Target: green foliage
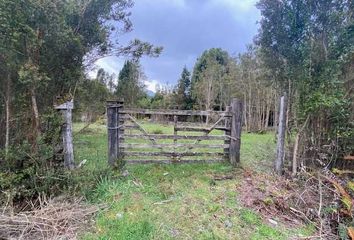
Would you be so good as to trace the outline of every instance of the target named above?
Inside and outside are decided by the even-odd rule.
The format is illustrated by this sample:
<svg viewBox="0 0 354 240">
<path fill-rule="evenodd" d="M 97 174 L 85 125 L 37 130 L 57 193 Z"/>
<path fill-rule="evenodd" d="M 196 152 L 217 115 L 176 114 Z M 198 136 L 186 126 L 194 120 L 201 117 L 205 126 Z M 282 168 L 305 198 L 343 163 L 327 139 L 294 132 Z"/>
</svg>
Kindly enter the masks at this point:
<svg viewBox="0 0 354 240">
<path fill-rule="evenodd" d="M 55 194 L 71 186 L 70 175 L 65 172 L 62 165 L 62 159 L 57 159 L 59 131 L 62 121 L 55 117 L 52 109 L 54 100 L 65 101 L 75 98 L 76 111 L 82 114 L 91 113 L 85 118 L 91 121 L 104 113 L 106 100 L 112 94 L 114 87 L 114 76 L 106 74 L 101 70 L 96 80 L 87 80 L 84 75 L 96 60 L 105 56 L 131 56 L 137 61 L 142 55 L 158 56 L 162 49 L 149 43 L 138 40 L 131 41 L 127 46 L 123 46 L 114 39 L 114 33 L 125 33 L 131 30 L 132 25 L 129 19 L 130 14 L 129 9 L 134 5 L 131 0 L 56 1 L 46 0 L 41 1 L 33 0 L 1 0 L 0 5 L 0 74 L 5 77 L 0 78 L 0 106 L 6 105 L 6 109 L 0 108 L 0 125 L 2 131 L 5 116 L 8 118 L 5 131 L 0 132 L 0 157 L 1 187 L 2 193 L 11 193 L 10 200 L 18 200 L 34 197 L 41 193 Z M 5 144 L 5 132 L 10 134 Z M 1 196 L 1 201 L 7 201 L 5 197 Z M 5 145 L 9 147 L 3 150 Z"/>
<path fill-rule="evenodd" d="M 190 86 L 191 82 L 190 77 L 190 73 L 186 67 L 184 67 L 179 80 L 178 81 L 175 91 L 174 98 L 174 103 L 177 109 L 191 109 L 192 107 L 191 97 L 190 92 Z"/>
<path fill-rule="evenodd" d="M 38 152 L 35 154 L 31 153 L 31 145 L 27 143 L 24 143 L 11 150 L 1 168 L 0 179 L 0 187 L 2 191 L 0 195 L 0 202 L 3 203 L 5 202 L 10 203 L 17 203 L 25 199 L 30 199 L 34 198 L 40 194 L 46 194 L 50 195 L 59 193 L 68 183 L 68 176 L 59 168 L 52 168 L 51 164 L 56 164 L 52 162 L 50 165 L 48 159 L 52 159 L 53 150 L 45 144 L 38 142 Z"/>
<path fill-rule="evenodd" d="M 198 58 L 193 70 L 191 81 L 191 95 L 194 106 L 201 109 L 206 109 L 210 110 L 217 104 L 221 109 L 226 106 L 229 102 L 229 98 L 225 99 L 225 94 L 228 88 L 228 81 L 226 81 L 231 72 L 230 69 L 232 60 L 227 52 L 219 48 L 214 48 L 204 51 L 200 58 Z"/>
<path fill-rule="evenodd" d="M 321 152 L 324 145 L 334 144 L 340 155 L 353 150 L 349 143 L 354 135 L 344 136 L 349 132 L 353 132 L 353 119 L 352 108 L 353 93 L 346 89 L 352 85 L 349 75 L 352 68 L 348 66 L 353 64 L 354 59 L 350 57 L 353 53 L 353 27 L 354 23 L 352 2 L 343 0 L 339 1 L 290 1 L 276 2 L 269 0 L 261 0 L 257 5 L 262 15 L 261 26 L 257 41 L 261 48 L 263 61 L 269 70 L 272 77 L 271 81 L 275 82 L 279 92 L 287 91 L 291 103 L 294 107 L 296 129 L 308 119 L 310 123 L 306 128 L 304 134 L 313 140 L 306 141 L 306 137 L 302 138 L 307 142 L 302 144 L 312 148 L 317 148 L 317 152 Z M 309 158 L 315 157 L 312 150 L 304 154 Z"/>
<path fill-rule="evenodd" d="M 261 220 L 260 216 L 256 214 L 256 213 L 251 210 L 247 209 L 246 209 L 241 212 L 241 219 L 246 223 L 252 225 L 260 225 L 262 220 Z"/>
<path fill-rule="evenodd" d="M 95 121 L 101 116 L 105 113 L 106 103 L 107 99 L 112 95 L 106 85 L 101 81 L 95 79 L 93 80 L 89 79 L 85 79 L 78 84 L 77 91 L 77 97 L 75 103 L 76 103 L 74 111 L 75 111 L 77 117 L 79 114 L 88 122 Z"/>
<path fill-rule="evenodd" d="M 144 109 L 147 109 L 151 108 L 151 98 L 147 96 L 140 98 L 137 103 L 137 107 Z"/>
<path fill-rule="evenodd" d="M 61 123 L 61 119 L 56 112 L 49 112 L 43 116 L 42 124 L 45 125 L 45 132 L 37 140 L 34 146 L 27 141 L 24 141 L 19 144 L 11 146 L 7 154 L 3 151 L 0 152 L 0 188 L 2 191 L 0 194 L 0 203 L 16 203 L 25 199 L 31 199 L 43 193 L 50 195 L 60 193 L 63 189 L 67 189 L 70 184 L 69 175 L 64 171 L 61 160 L 55 158 L 56 147 L 60 141 L 59 135 Z"/>
<path fill-rule="evenodd" d="M 144 86 L 141 81 L 142 75 L 141 71 L 140 66 L 137 62 L 130 61 L 126 61 L 121 70 L 118 77 L 118 84 L 116 89 L 115 94 L 118 98 L 124 99 L 125 105 L 130 106 L 136 106 L 139 99 L 145 96 L 144 91 Z"/>
</svg>

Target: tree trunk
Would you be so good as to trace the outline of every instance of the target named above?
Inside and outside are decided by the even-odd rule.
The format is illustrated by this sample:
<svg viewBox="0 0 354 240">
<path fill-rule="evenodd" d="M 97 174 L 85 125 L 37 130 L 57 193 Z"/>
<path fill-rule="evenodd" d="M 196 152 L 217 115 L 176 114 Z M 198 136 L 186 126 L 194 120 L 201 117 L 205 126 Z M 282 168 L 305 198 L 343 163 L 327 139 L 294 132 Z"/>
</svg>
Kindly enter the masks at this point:
<svg viewBox="0 0 354 240">
<path fill-rule="evenodd" d="M 6 129 L 5 136 L 5 157 L 7 160 L 8 156 L 10 141 L 10 114 L 11 116 L 10 109 L 10 102 L 11 88 L 10 84 L 11 78 L 10 74 L 8 74 L 7 79 L 7 83 L 5 101 L 6 114 L 5 129 Z"/>
<path fill-rule="evenodd" d="M 36 139 L 39 135 L 40 137 L 40 121 L 38 107 L 36 97 L 35 90 L 33 87 L 31 90 L 31 96 L 32 108 L 34 120 L 34 129 L 35 137 L 34 141 L 36 141 Z"/>
<path fill-rule="evenodd" d="M 267 130 L 269 124 L 270 110 L 270 102 L 268 98 L 268 97 L 267 95 L 266 110 L 266 114 L 264 124 L 264 130 Z"/>
<path fill-rule="evenodd" d="M 277 143 L 277 148 L 275 166 L 275 171 L 280 175 L 282 174 L 283 170 L 284 163 L 285 149 L 285 142 L 286 122 L 286 108 L 287 104 L 286 95 L 281 97 L 280 103 L 279 122 L 278 130 Z"/>
<path fill-rule="evenodd" d="M 248 108 L 247 103 L 247 101 L 246 94 L 244 94 L 243 101 L 246 106 L 244 106 L 245 111 L 243 111 L 244 120 L 246 132 L 250 131 L 249 130 L 249 123 L 247 117 L 247 106 Z"/>
<path fill-rule="evenodd" d="M 295 140 L 293 153 L 292 170 L 292 174 L 294 177 L 297 173 L 297 168 L 298 164 L 297 161 L 298 151 L 300 135 L 300 133 L 299 131 L 296 135 Z"/>
<path fill-rule="evenodd" d="M 293 152 L 292 165 L 292 174 L 294 177 L 297 173 L 298 163 L 298 153 L 299 149 L 300 139 L 304 130 L 306 127 L 308 121 L 310 117 L 311 116 L 308 116 L 302 126 L 298 131 L 295 138 L 294 148 Z"/>
<path fill-rule="evenodd" d="M 249 86 L 249 92 L 248 96 L 249 94 L 248 98 L 249 96 L 248 103 L 248 117 L 249 127 L 249 131 L 252 131 L 252 124 L 253 126 L 252 119 L 252 100 L 251 89 Z"/>
</svg>

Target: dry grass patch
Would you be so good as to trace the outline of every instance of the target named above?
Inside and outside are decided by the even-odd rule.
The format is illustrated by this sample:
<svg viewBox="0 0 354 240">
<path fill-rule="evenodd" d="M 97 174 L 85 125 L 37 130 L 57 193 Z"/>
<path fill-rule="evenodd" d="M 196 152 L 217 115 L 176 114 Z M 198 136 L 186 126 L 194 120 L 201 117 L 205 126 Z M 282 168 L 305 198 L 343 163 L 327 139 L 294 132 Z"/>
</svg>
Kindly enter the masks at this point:
<svg viewBox="0 0 354 240">
<path fill-rule="evenodd" d="M 95 213 L 99 211 L 100 207 L 86 204 L 80 199 L 48 199 L 43 198 L 39 199 L 39 206 L 32 210 L 15 214 L 11 214 L 9 209 L 3 211 L 0 215 L 0 239 L 70 239 L 77 239 L 82 232 L 92 225 L 92 218 Z"/>
</svg>

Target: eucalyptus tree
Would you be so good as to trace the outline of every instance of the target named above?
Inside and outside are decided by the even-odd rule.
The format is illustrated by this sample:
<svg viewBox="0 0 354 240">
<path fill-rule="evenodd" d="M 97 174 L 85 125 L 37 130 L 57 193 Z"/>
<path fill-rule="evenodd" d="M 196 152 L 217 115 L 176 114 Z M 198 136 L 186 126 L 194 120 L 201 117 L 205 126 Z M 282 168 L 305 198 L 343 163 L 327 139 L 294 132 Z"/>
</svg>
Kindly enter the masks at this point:
<svg viewBox="0 0 354 240">
<path fill-rule="evenodd" d="M 327 166 L 341 154 L 345 152 L 348 146 L 344 143 L 348 137 L 348 132 L 353 132 L 349 117 L 350 93 L 346 94 L 344 74 L 346 70 L 344 66 L 352 63 L 353 47 L 353 5 L 352 1 L 341 0 L 337 1 L 323 0 L 306 1 L 302 0 L 281 1 L 261 0 L 257 5 L 262 14 L 261 26 L 257 41 L 261 48 L 264 61 L 271 73 L 279 92 L 288 91 L 290 103 L 294 106 L 288 106 L 293 118 L 288 119 L 288 126 L 294 126 L 298 133 L 304 135 L 295 137 L 299 142 L 301 138 L 300 147 L 294 149 L 293 159 L 296 160 L 298 155 L 297 151 L 301 149 L 303 159 L 309 158 L 308 164 Z M 332 146 L 332 151 L 328 151 L 324 146 Z M 311 159 L 318 159 L 318 162 L 311 162 Z"/>
<path fill-rule="evenodd" d="M 215 107 L 221 109 L 225 107 L 225 106 L 222 100 L 225 93 L 223 89 L 226 89 L 225 84 L 224 78 L 227 73 L 228 65 L 231 60 L 229 54 L 225 51 L 219 48 L 214 48 L 204 51 L 200 58 L 198 58 L 196 63 L 195 63 L 191 80 L 191 94 L 195 107 L 211 109 Z M 209 90 L 206 92 L 200 92 L 205 90 Z M 202 99 L 206 100 L 209 102 L 204 102 Z M 205 94 L 208 95 L 205 99 Z"/>
</svg>

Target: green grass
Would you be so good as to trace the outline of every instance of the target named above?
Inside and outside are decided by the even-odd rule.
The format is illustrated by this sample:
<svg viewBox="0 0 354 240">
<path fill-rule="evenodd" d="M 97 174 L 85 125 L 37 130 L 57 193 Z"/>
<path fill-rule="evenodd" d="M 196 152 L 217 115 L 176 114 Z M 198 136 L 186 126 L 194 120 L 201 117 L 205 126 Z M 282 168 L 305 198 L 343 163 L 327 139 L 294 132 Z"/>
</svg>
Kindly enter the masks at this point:
<svg viewBox="0 0 354 240">
<path fill-rule="evenodd" d="M 86 133 L 75 135 L 75 156 L 77 162 L 87 159 L 87 164 L 76 173 L 82 184 L 81 190 L 90 202 L 96 204 L 105 204 L 108 208 L 100 213 L 96 218 L 94 229 L 81 237 L 85 239 L 206 239 L 285 239 L 298 234 L 306 235 L 312 233 L 308 228 L 298 229 L 290 229 L 281 224 L 275 227 L 262 220 L 258 214 L 251 210 L 243 207 L 238 200 L 237 188 L 241 185 L 243 174 L 241 169 L 233 169 L 229 164 L 157 165 L 142 165 L 126 166 L 130 176 L 125 177 L 107 167 L 107 138 L 105 125 L 95 125 L 90 127 Z M 241 160 L 243 167 L 261 171 L 267 171 L 271 169 L 274 149 L 274 133 L 268 133 L 263 135 L 251 134 L 242 135 Z M 150 133 L 160 130 L 164 135 L 173 133 L 172 126 L 143 123 L 144 128 Z M 214 181 L 212 176 L 231 174 L 241 177 L 230 180 Z M 77 132 L 83 125 L 78 123 L 73 131 Z M 214 134 L 220 134 L 217 130 Z"/>
</svg>

